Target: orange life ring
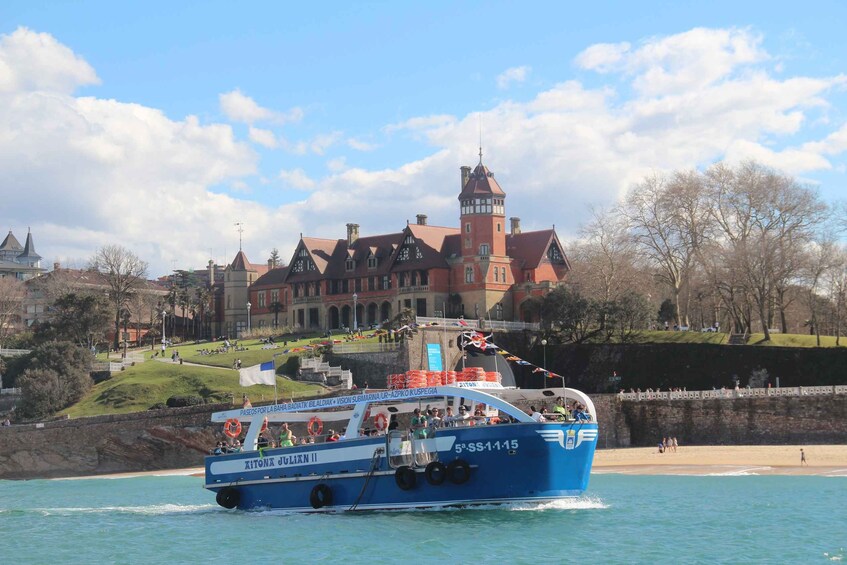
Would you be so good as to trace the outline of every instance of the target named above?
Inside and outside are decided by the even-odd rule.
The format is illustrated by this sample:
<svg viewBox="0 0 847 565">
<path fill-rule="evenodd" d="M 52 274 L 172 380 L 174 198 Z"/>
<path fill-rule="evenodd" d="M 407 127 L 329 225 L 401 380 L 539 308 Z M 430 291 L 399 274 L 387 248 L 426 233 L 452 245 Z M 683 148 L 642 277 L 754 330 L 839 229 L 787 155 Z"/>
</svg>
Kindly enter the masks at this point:
<svg viewBox="0 0 847 565">
<path fill-rule="evenodd" d="M 231 438 L 235 438 L 239 436 L 242 430 L 242 426 L 238 419 L 229 419 L 225 422 L 224 431 L 225 435 Z"/>
<path fill-rule="evenodd" d="M 388 419 L 384 413 L 379 413 L 374 416 L 374 425 L 377 430 L 381 431 L 385 430 L 388 424 Z"/>
<path fill-rule="evenodd" d="M 307 430 L 310 436 L 316 436 L 321 434 L 323 429 L 323 424 L 321 419 L 314 415 L 309 421 L 308 425 Z M 314 430 L 313 427 L 316 423 L 318 429 Z"/>
</svg>

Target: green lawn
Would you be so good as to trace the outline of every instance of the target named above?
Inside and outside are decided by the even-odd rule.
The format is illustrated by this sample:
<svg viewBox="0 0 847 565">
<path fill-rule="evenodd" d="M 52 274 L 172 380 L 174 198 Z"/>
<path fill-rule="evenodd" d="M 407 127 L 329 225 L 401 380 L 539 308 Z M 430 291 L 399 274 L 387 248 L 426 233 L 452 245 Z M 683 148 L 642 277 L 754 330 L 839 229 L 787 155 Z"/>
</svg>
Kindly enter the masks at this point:
<svg viewBox="0 0 847 565">
<path fill-rule="evenodd" d="M 772 333 L 770 342 L 764 342 L 764 333 L 752 333 L 748 341 L 748 345 L 771 346 L 794 347 L 817 347 L 817 339 L 815 335 L 799 334 L 790 334 Z M 820 347 L 836 347 L 836 338 L 833 336 L 823 336 L 822 334 Z M 847 338 L 841 337 L 840 344 L 841 347 L 847 347 Z"/>
<path fill-rule="evenodd" d="M 639 331 L 632 335 L 630 340 L 626 343 L 644 344 L 651 343 L 699 343 L 722 344 L 727 342 L 728 337 L 726 333 L 712 332 L 686 331 Z"/>
<path fill-rule="evenodd" d="M 239 386 L 238 373 L 234 370 L 174 364 L 157 361 L 147 361 L 115 374 L 112 378 L 97 385 L 79 403 L 60 413 L 75 417 L 142 411 L 159 402 L 163 403 L 173 395 L 198 395 L 210 402 L 224 402 L 233 399 L 239 406 L 243 393 L 256 401 L 273 400 L 275 387 L 264 385 L 245 387 Z M 287 399 L 321 394 L 324 390 L 321 386 L 296 382 L 282 377 L 277 377 L 278 397 Z"/>
</svg>

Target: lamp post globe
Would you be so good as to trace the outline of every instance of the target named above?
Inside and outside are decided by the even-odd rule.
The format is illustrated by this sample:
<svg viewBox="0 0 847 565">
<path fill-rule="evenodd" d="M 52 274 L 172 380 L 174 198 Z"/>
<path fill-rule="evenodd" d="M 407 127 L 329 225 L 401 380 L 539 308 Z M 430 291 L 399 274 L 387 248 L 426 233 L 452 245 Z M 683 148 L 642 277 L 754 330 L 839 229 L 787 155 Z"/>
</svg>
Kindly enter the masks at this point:
<svg viewBox="0 0 847 565">
<path fill-rule="evenodd" d="M 548 343 L 546 339 L 541 339 L 541 343 L 543 347 L 543 367 L 546 371 L 546 347 L 547 343 Z"/>
<path fill-rule="evenodd" d="M 357 303 L 358 297 L 357 293 L 354 292 L 352 296 L 353 302 L 353 330 L 356 331 L 358 330 L 357 321 Z"/>
</svg>

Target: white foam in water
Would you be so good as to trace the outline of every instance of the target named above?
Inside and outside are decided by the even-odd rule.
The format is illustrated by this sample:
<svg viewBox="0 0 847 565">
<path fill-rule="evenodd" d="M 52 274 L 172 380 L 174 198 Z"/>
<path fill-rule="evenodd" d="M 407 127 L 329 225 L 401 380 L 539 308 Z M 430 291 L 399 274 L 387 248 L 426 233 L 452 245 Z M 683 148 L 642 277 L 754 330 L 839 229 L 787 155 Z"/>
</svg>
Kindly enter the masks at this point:
<svg viewBox="0 0 847 565">
<path fill-rule="evenodd" d="M 722 472 L 710 473 L 696 476 L 757 476 L 761 474 L 760 471 L 769 471 L 774 468 L 767 466 L 762 467 L 752 467 L 748 468 L 731 470 Z"/>
<path fill-rule="evenodd" d="M 47 515 L 90 514 L 111 513 L 123 513 L 145 515 L 171 515 L 203 513 L 217 510 L 218 506 L 213 504 L 203 505 L 194 505 L 160 504 L 161 505 L 135 506 L 85 507 L 51 508 L 41 508 L 32 510 Z"/>
</svg>

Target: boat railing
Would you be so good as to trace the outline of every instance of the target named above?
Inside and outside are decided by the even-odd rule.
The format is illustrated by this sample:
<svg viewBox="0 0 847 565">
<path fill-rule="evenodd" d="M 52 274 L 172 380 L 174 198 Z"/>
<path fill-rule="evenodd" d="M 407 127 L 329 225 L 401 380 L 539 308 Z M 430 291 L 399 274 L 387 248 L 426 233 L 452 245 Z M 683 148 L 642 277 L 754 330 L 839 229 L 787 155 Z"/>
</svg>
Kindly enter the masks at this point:
<svg viewBox="0 0 847 565">
<path fill-rule="evenodd" d="M 620 400 L 630 401 L 651 400 L 699 400 L 747 398 L 808 396 L 823 396 L 847 394 L 847 385 L 835 385 L 833 386 L 814 386 L 767 388 L 747 388 L 707 390 L 703 391 L 659 391 L 637 392 L 622 392 L 617 395 Z"/>
<path fill-rule="evenodd" d="M 386 436 L 387 449 L 389 464 L 391 468 L 397 468 L 403 466 L 413 466 L 414 462 L 413 442 L 411 440 L 410 433 L 397 430 L 391 430 Z"/>
</svg>

